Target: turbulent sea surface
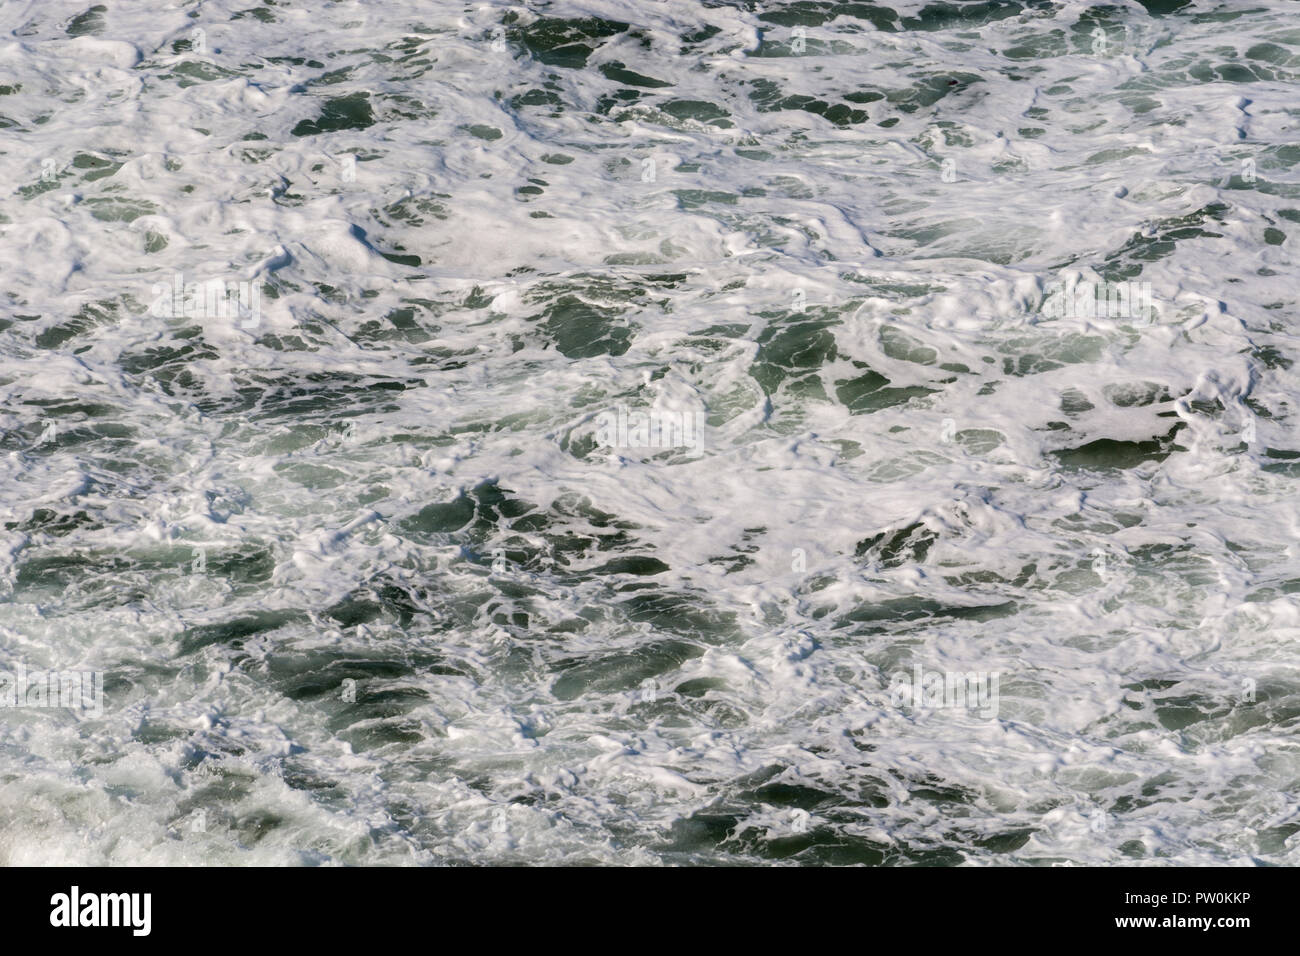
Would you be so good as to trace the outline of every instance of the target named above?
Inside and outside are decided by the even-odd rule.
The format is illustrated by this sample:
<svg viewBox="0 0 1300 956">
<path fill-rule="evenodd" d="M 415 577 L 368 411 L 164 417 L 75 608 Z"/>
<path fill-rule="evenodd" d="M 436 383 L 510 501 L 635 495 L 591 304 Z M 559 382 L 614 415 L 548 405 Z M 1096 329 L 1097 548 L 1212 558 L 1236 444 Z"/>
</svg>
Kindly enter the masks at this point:
<svg viewBox="0 0 1300 956">
<path fill-rule="evenodd" d="M 1300 239 L 1300 4 L 1282 0 L 1047 0 L 387 2 L 308 0 L 3 0 L 0 30 L 0 669 L 102 674 L 102 710 L 14 704 L 0 709 L 0 863 L 291 864 L 1271 865 L 1299 863 L 1300 434 L 1295 250 Z M 997 681 L 996 706 L 911 706 L 897 677 L 976 673 Z M 1151 313 L 1131 316 L 1046 308 L 1056 282 L 1147 288 Z M 608 439 L 609 415 L 700 419 L 699 440 L 659 448 Z M 243 309 L 221 309 L 171 290 L 216 281 L 245 291 Z"/>
</svg>

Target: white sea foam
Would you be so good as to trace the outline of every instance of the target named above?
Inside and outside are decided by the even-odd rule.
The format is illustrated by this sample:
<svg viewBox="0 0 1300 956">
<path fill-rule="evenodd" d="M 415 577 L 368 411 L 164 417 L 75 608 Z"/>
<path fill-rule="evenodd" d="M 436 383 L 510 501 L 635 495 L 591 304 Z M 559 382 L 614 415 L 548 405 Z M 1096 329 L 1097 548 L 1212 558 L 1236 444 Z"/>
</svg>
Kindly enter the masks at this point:
<svg viewBox="0 0 1300 956">
<path fill-rule="evenodd" d="M 1291 3 L 1196 3 L 1161 17 L 1136 2 L 1032 4 L 1001 19 L 936 24 L 929 2 L 896 0 L 882 22 L 740 3 L 346 3 L 110 3 L 6 4 L 1 27 L 0 286 L 0 664 L 106 674 L 103 716 L 42 709 L 0 711 L 0 862 L 111 863 L 743 862 L 1297 863 L 1295 778 L 1297 461 L 1294 228 L 1300 220 L 1294 98 L 1300 31 Z M 998 709 L 899 707 L 890 679 L 915 672 L 999 674 Z M 260 318 L 150 312 L 152 288 L 185 282 L 260 283 Z M 1149 283 L 1152 320 L 1041 310 L 1053 283 Z M 704 414 L 703 441 L 630 448 L 596 439 L 602 412 Z M 559 33 L 539 19 L 618 21 Z"/>
</svg>

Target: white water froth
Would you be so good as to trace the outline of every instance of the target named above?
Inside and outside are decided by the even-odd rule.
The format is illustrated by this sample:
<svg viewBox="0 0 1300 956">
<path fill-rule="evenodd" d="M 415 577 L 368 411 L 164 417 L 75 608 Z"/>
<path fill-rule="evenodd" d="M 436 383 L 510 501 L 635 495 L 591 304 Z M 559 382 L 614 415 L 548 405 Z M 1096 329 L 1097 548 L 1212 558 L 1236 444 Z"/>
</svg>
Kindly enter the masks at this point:
<svg viewBox="0 0 1300 956">
<path fill-rule="evenodd" d="M 850 16 L 806 25 L 806 52 L 792 54 L 792 27 L 739 4 L 288 2 L 250 16 L 241 2 L 114 4 L 72 37 L 83 4 L 55 0 L 4 9 L 0 225 L 0 490 L 0 662 L 104 672 L 108 705 L 102 719 L 34 709 L 0 710 L 0 862 L 281 864 L 715 861 L 1205 864 L 1296 863 L 1296 502 L 1294 226 L 1300 221 L 1294 95 L 1300 28 L 1290 3 L 1196 4 L 1157 18 L 1130 0 L 1104 25 L 1112 50 L 1094 53 L 1092 3 L 1037 4 L 1006 19 L 891 32 Z M 1042 316 L 1045 284 L 1137 266 L 1156 303 L 1155 322 Z M 593 447 L 597 414 L 619 405 L 708 414 L 702 451 Z M 260 325 L 149 315 L 154 286 L 196 281 L 265 282 Z M 999 714 L 899 708 L 887 688 L 913 668 L 1000 674 Z M 591 44 L 584 68 L 547 63 L 519 34 L 542 17 L 634 22 Z M 532 507 L 532 525 L 498 507 L 482 529 L 447 531 L 426 511 L 491 488 Z M 364 95 L 372 124 L 299 136 L 333 101 Z M 766 104 L 794 95 L 867 112 L 859 123 Z M 671 86 L 637 86 L 600 73 L 609 64 Z M 605 567 L 631 556 L 661 563 L 655 574 Z M 1070 454 L 1098 440 L 1138 445 L 1097 450 L 1081 468 Z"/>
</svg>

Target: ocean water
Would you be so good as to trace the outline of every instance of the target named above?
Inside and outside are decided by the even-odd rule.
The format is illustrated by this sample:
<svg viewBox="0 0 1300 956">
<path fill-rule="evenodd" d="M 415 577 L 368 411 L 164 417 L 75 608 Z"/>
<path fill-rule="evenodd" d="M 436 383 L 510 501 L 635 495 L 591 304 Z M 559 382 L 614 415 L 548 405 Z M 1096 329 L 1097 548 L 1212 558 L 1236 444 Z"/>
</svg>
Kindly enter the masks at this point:
<svg viewBox="0 0 1300 956">
<path fill-rule="evenodd" d="M 94 702 L 0 695 L 0 864 L 1271 865 L 1300 863 L 1300 761 L 1297 245 L 1300 228 L 1300 5 L 1286 0 L 906 0 L 465 2 L 442 0 L 3 0 L 0 30 L 0 672 L 77 673 L 103 681 Z M 979 696 L 931 695 L 954 675 Z"/>
</svg>

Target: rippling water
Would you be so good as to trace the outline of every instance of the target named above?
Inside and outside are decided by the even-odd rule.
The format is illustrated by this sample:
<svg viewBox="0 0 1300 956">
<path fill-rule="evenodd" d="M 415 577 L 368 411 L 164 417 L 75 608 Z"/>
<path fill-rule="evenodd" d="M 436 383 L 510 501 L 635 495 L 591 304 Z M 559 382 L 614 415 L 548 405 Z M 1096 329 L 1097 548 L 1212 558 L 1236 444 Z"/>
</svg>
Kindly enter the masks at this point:
<svg viewBox="0 0 1300 956">
<path fill-rule="evenodd" d="M 1300 618 L 1295 231 L 1300 221 L 1300 4 L 1278 0 L 758 2 L 565 0 L 526 3 L 7 0 L 0 12 L 0 599 L 0 831 L 0 863 L 480 864 L 484 863 L 1091 864 L 1296 863 Z M 99 675 L 102 707 L 12 695 L 19 672 Z"/>
</svg>

